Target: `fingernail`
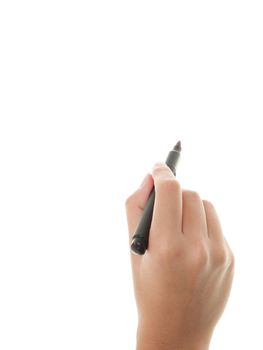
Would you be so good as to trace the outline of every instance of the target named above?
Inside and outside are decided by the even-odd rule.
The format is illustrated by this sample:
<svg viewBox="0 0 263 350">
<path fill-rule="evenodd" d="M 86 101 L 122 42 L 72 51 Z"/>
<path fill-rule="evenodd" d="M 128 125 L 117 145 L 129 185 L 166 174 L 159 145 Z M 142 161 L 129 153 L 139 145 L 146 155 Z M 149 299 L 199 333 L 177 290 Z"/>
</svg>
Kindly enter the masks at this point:
<svg viewBox="0 0 263 350">
<path fill-rule="evenodd" d="M 160 162 L 156 162 L 153 167 L 153 169 L 161 166 L 165 166 L 167 164 Z"/>
<path fill-rule="evenodd" d="M 144 178 L 140 186 L 140 188 L 144 187 L 147 182 L 148 177 L 148 173 Z"/>
</svg>

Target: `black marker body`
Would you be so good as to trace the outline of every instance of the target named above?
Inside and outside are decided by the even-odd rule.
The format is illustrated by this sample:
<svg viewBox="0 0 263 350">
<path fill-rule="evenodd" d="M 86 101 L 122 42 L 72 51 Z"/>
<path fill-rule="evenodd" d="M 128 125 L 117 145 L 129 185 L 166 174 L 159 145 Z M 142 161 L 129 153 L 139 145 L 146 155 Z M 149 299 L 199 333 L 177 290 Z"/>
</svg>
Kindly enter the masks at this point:
<svg viewBox="0 0 263 350">
<path fill-rule="evenodd" d="M 148 247 L 149 235 L 152 220 L 153 210 L 155 198 L 155 189 L 154 186 L 150 194 L 143 212 L 143 214 L 134 234 L 132 238 L 131 250 L 134 254 L 143 255 Z M 168 155 L 165 163 L 171 170 L 176 177 L 176 166 L 180 157 L 181 147 L 180 140 L 176 145 L 173 150 L 170 151 Z"/>
</svg>

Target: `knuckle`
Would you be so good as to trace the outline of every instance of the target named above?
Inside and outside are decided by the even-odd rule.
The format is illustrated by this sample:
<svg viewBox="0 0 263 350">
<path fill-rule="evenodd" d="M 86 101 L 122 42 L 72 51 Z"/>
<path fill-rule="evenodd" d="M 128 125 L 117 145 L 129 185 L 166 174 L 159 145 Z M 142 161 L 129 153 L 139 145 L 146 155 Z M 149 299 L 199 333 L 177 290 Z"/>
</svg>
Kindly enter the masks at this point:
<svg viewBox="0 0 263 350">
<path fill-rule="evenodd" d="M 228 256 L 227 251 L 224 245 L 217 245 L 217 246 L 214 252 L 213 257 L 214 262 L 216 266 L 224 266 L 226 263 L 228 259 Z"/>
<path fill-rule="evenodd" d="M 220 256 L 218 260 L 220 266 L 220 264 L 222 265 L 226 268 L 230 270 L 234 270 L 235 261 L 235 257 L 233 252 L 230 247 L 225 237 L 222 243 L 219 247 L 219 249 L 221 252 L 222 253 L 218 252 L 216 253 L 220 255 L 221 253 L 221 258 L 220 260 Z"/>
<path fill-rule="evenodd" d="M 209 255 L 208 250 L 205 245 L 206 244 L 199 242 L 201 243 L 195 244 L 194 249 L 192 249 L 191 258 L 191 265 L 192 263 L 197 270 L 205 268 L 208 265 L 209 261 Z"/>
<path fill-rule="evenodd" d="M 235 265 L 235 257 L 233 252 L 229 247 L 229 258 L 228 256 L 229 266 L 232 271 L 233 270 Z"/>
<path fill-rule="evenodd" d="M 164 180 L 161 180 L 159 183 L 159 190 L 166 192 L 178 192 L 180 190 L 180 186 L 179 182 L 175 179 L 168 179 Z"/>
</svg>

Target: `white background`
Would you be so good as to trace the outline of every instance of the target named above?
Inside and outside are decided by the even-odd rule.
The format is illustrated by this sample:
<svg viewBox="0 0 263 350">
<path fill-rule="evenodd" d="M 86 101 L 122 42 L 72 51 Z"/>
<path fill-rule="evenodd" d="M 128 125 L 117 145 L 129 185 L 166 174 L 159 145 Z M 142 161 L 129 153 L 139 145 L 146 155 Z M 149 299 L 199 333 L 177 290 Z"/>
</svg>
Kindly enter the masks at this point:
<svg viewBox="0 0 263 350">
<path fill-rule="evenodd" d="M 236 272 L 229 302 L 213 336 L 211 350 L 262 349 L 262 296 L 263 236 L 262 223 L 263 173 L 262 168 L 263 64 L 263 14 L 261 1 L 99 1 L 4 1 L 0 3 L 0 263 L 0 346 L 1 350 L 18 349 L 135 349 L 136 313 L 131 276 L 127 226 L 124 201 L 137 187 L 156 161 L 164 161 L 170 149 L 181 138 L 183 150 L 177 176 L 183 187 L 198 191 L 203 198 L 213 202 L 221 219 L 225 235 L 236 257 Z"/>
</svg>

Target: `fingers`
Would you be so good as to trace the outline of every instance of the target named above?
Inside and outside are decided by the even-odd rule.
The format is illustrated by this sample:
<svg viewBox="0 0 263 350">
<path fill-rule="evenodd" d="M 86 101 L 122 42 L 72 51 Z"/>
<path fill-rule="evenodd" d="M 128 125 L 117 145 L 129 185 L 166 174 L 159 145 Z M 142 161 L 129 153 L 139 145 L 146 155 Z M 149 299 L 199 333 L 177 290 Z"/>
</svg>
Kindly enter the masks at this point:
<svg viewBox="0 0 263 350">
<path fill-rule="evenodd" d="M 189 237 L 196 238 L 203 237 L 208 238 L 207 226 L 206 221 L 206 215 L 202 200 L 197 192 L 187 190 L 183 190 L 183 209 L 182 228 L 182 232 Z"/>
<path fill-rule="evenodd" d="M 142 216 L 146 204 L 154 185 L 155 197 L 151 227 L 149 237 L 149 247 L 156 247 L 165 242 L 169 244 L 175 242 L 175 238 L 184 235 L 189 238 L 197 239 L 202 238 L 208 238 L 222 242 L 223 238 L 222 230 L 218 216 L 212 203 L 206 200 L 202 200 L 197 192 L 186 190 L 182 190 L 180 184 L 168 166 L 164 163 L 157 163 L 153 168 L 152 175 L 147 174 L 144 185 L 135 191 L 126 201 L 126 210 L 128 225 L 130 241 Z"/>
<path fill-rule="evenodd" d="M 157 163 L 153 168 L 152 175 L 153 175 L 155 190 L 155 200 L 153 212 L 150 240 L 159 242 L 160 238 L 166 240 L 173 236 L 173 237 L 177 234 L 181 234 L 182 210 L 182 195 L 181 188 L 179 183 L 170 169 L 165 163 Z"/>
</svg>

